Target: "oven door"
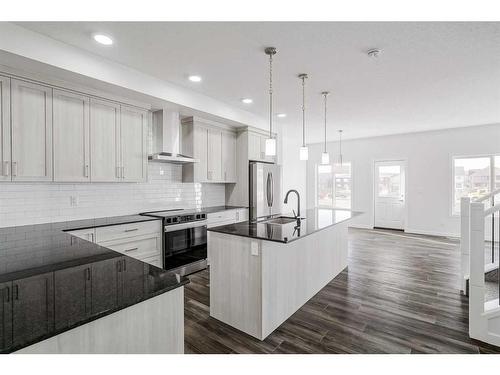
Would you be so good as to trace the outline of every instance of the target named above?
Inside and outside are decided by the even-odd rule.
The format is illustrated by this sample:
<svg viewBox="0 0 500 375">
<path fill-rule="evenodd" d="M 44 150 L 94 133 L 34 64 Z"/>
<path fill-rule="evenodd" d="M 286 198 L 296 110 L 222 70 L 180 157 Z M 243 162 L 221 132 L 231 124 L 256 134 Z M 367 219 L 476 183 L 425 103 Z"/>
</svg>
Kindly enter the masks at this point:
<svg viewBox="0 0 500 375">
<path fill-rule="evenodd" d="M 207 254 L 207 225 L 206 221 L 195 222 L 179 224 L 169 226 L 165 226 L 164 247 L 164 268 L 168 270 L 180 267 L 199 261 L 206 260 Z"/>
</svg>

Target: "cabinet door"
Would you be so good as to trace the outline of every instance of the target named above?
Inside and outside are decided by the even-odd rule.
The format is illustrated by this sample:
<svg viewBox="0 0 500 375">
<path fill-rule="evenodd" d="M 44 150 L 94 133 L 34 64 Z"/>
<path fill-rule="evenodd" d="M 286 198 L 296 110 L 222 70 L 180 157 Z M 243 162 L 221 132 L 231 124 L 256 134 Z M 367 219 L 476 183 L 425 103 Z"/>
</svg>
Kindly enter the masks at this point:
<svg viewBox="0 0 500 375">
<path fill-rule="evenodd" d="M 119 181 L 121 176 L 120 172 L 119 157 L 120 153 L 119 146 L 120 142 L 119 127 L 119 115 L 120 109 L 118 104 L 111 102 L 94 99 L 90 99 L 90 129 L 91 181 L 110 182 Z"/>
<path fill-rule="evenodd" d="M 54 89 L 53 98 L 53 130 L 54 134 L 53 138 L 54 146 L 54 181 L 82 182 L 86 182 L 90 181 L 90 144 L 89 139 L 90 135 L 89 126 L 89 98 L 81 95 Z"/>
<path fill-rule="evenodd" d="M 257 161 L 261 160 L 261 140 L 259 135 L 248 132 L 248 151 L 249 155 L 248 156 L 249 160 L 252 160 Z"/>
<path fill-rule="evenodd" d="M 7 77 L 0 76 L 0 181 L 7 181 L 11 180 L 10 170 L 11 152 L 10 119 L 10 79 Z"/>
<path fill-rule="evenodd" d="M 51 181 L 53 176 L 52 171 L 52 88 L 41 85 L 18 80 L 11 79 L 11 88 L 12 159 L 12 179 L 20 181 Z"/>
<path fill-rule="evenodd" d="M 232 133 L 222 132 L 222 160 L 223 180 L 226 182 L 236 182 L 236 135 Z"/>
<path fill-rule="evenodd" d="M 221 131 L 213 129 L 209 129 L 208 132 L 208 181 L 222 181 L 222 142 Z"/>
<path fill-rule="evenodd" d="M 139 301 L 143 298 L 145 285 L 145 266 L 143 262 L 131 259 L 127 257 L 123 257 L 120 269 L 121 280 L 120 285 L 120 296 L 119 305 L 128 305 Z"/>
<path fill-rule="evenodd" d="M 91 287 L 92 291 L 91 298 L 91 311 L 92 315 L 95 315 L 105 311 L 113 309 L 117 307 L 118 299 L 118 277 L 119 257 L 97 262 L 92 264 L 91 269 Z"/>
<path fill-rule="evenodd" d="M 121 106 L 121 110 L 120 114 L 121 118 L 120 124 L 121 144 L 121 177 L 123 181 L 137 182 L 146 181 L 147 169 L 147 145 L 146 141 L 147 131 L 147 112 L 129 107 Z"/>
<path fill-rule="evenodd" d="M 0 350 L 9 348 L 12 344 L 12 282 L 6 283 L 0 283 Z"/>
<path fill-rule="evenodd" d="M 207 161 L 208 153 L 208 131 L 206 128 L 195 126 L 193 131 L 194 133 L 193 157 L 200 160 L 199 162 L 194 164 L 194 182 L 206 182 L 208 179 L 208 159 Z"/>
<path fill-rule="evenodd" d="M 15 346 L 38 338 L 51 332 L 54 326 L 54 306 L 53 273 L 48 273 L 14 281 L 12 284 L 13 324 L 13 345 Z"/>
<path fill-rule="evenodd" d="M 55 307 L 54 313 L 55 317 L 55 330 L 63 329 L 77 323 L 90 316 L 91 310 L 91 270 L 90 265 L 84 265 L 61 270 L 54 273 Z"/>
</svg>

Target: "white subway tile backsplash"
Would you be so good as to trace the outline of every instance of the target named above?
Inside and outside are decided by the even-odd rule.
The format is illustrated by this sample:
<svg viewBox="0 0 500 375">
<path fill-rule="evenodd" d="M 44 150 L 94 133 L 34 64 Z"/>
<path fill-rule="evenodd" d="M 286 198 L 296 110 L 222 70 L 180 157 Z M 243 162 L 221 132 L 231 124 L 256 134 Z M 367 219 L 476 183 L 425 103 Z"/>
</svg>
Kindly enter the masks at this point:
<svg viewBox="0 0 500 375">
<path fill-rule="evenodd" d="M 99 217 L 135 214 L 143 211 L 176 208 L 192 208 L 204 206 L 225 205 L 225 188 L 223 184 L 182 183 L 182 166 L 171 164 L 149 163 L 148 168 L 148 183 L 90 183 L 0 183 L 0 227 L 4 227 L 93 218 Z M 78 202 L 77 206 L 71 206 L 71 197 L 76 197 Z"/>
</svg>

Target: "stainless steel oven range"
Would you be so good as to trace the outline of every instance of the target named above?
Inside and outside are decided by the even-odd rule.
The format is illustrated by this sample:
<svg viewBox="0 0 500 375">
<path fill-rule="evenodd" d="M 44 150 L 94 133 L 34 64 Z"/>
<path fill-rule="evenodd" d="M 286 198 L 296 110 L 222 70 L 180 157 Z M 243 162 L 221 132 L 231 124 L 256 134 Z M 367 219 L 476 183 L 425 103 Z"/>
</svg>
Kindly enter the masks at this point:
<svg viewBox="0 0 500 375">
<path fill-rule="evenodd" d="M 207 268 L 207 222 L 206 213 L 195 210 L 167 210 L 141 213 L 143 215 L 161 218 L 163 221 L 163 268 L 167 270 L 171 270 L 181 275 L 186 275 Z"/>
</svg>

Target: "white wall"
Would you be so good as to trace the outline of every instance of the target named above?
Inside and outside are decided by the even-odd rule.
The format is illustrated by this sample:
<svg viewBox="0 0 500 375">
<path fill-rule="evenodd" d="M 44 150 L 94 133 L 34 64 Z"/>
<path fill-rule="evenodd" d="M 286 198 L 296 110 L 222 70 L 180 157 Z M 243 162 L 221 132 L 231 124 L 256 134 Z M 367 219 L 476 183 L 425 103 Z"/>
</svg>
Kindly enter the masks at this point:
<svg viewBox="0 0 500 375">
<path fill-rule="evenodd" d="M 406 199 L 408 213 L 406 225 L 408 232 L 452 236 L 458 236 L 460 229 L 459 217 L 451 216 L 452 182 L 452 157 L 496 153 L 500 153 L 500 124 L 426 132 L 352 140 L 343 142 L 343 150 L 344 160 L 352 162 L 353 174 L 353 209 L 366 213 L 353 221 L 353 226 L 373 227 L 373 182 L 374 160 L 406 159 L 408 164 L 407 177 L 408 193 Z M 319 164 L 323 145 L 315 144 L 310 147 L 310 156 L 307 166 L 307 199 L 309 208 L 315 205 L 315 165 Z M 327 146 L 330 156 L 338 154 L 338 143 L 329 142 Z"/>
<path fill-rule="evenodd" d="M 225 194 L 224 185 L 216 184 L 182 183 L 182 166 L 178 165 L 162 163 L 149 163 L 148 174 L 148 183 L 77 183 L 0 183 L 0 227 L 23 225 L 112 216 L 131 214 L 136 214 L 144 211 L 177 208 L 191 208 L 205 206 L 216 206 L 225 204 Z M 75 207 L 71 206 L 70 201 L 71 195 L 77 197 L 79 204 Z"/>
<path fill-rule="evenodd" d="M 306 206 L 306 172 L 307 162 L 299 160 L 299 149 L 302 144 L 302 130 L 300 126 L 283 122 L 279 127 L 279 134 L 281 145 L 281 153 L 279 161 L 282 167 L 282 201 L 284 199 L 286 192 L 291 189 L 295 189 L 299 192 L 301 199 L 301 213 L 305 212 Z M 282 202 L 282 213 L 291 213 L 292 209 L 296 210 L 297 204 L 297 200 L 295 194 L 293 194 L 286 205 Z"/>
</svg>

